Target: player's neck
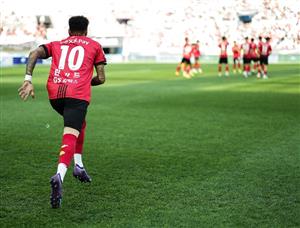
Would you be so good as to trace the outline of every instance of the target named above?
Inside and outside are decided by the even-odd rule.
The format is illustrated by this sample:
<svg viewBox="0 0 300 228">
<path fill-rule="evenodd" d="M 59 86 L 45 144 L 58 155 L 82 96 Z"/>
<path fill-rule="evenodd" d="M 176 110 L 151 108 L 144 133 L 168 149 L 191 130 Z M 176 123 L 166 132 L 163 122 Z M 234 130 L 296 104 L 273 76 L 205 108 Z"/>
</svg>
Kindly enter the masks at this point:
<svg viewBox="0 0 300 228">
<path fill-rule="evenodd" d="M 87 36 L 87 32 L 85 31 L 70 31 L 69 29 L 69 35 L 72 36 Z"/>
<path fill-rule="evenodd" d="M 68 35 L 72 36 L 86 36 L 86 34 L 78 33 L 72 33 Z"/>
</svg>

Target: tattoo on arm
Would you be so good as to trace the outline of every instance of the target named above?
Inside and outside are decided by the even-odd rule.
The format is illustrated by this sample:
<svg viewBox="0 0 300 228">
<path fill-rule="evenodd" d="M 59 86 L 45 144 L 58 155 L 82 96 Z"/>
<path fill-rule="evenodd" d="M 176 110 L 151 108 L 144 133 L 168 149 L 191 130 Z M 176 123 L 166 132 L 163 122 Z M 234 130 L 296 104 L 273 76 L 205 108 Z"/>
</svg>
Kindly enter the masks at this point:
<svg viewBox="0 0 300 228">
<path fill-rule="evenodd" d="M 32 75 L 34 69 L 38 58 L 46 58 L 46 53 L 43 47 L 38 47 L 38 48 L 34 50 L 31 52 L 30 53 L 28 58 L 28 62 L 26 66 L 26 74 L 31 75 Z"/>
<path fill-rule="evenodd" d="M 102 85 L 105 81 L 105 76 L 104 65 L 102 64 L 98 64 L 97 66 L 96 64 L 96 69 L 97 75 L 99 79 L 102 83 L 101 83 Z"/>
<path fill-rule="evenodd" d="M 99 64 L 95 66 L 97 74 L 97 76 L 93 77 L 91 83 L 92 86 L 95 86 L 103 84 L 105 81 L 105 75 L 104 66 L 103 64 Z"/>
</svg>

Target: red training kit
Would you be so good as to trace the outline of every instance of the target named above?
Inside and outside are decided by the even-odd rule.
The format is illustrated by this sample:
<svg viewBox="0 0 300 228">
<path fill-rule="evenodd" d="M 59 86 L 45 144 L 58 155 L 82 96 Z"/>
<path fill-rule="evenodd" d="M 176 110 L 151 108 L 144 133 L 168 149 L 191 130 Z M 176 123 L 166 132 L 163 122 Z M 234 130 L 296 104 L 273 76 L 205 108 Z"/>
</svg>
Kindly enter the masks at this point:
<svg viewBox="0 0 300 228">
<path fill-rule="evenodd" d="M 43 45 L 48 57 L 52 57 L 52 62 L 47 84 L 48 93 L 49 99 L 68 98 L 72 98 L 84 100 L 90 102 L 91 92 L 91 81 L 93 74 L 93 66 L 99 64 L 106 64 L 106 59 L 103 51 L 101 45 L 97 42 L 85 36 L 71 36 L 61 41 L 56 41 Z"/>
</svg>

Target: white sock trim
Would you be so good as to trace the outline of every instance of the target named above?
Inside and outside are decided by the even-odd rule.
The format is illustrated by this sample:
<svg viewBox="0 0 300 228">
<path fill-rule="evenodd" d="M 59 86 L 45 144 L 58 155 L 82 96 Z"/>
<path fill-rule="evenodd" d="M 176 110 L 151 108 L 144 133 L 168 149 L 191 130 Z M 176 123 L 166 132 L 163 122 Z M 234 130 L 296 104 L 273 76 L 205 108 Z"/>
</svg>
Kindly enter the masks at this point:
<svg viewBox="0 0 300 228">
<path fill-rule="evenodd" d="M 82 158 L 82 154 L 76 153 L 74 155 L 74 162 L 76 166 L 76 164 L 79 165 L 81 167 L 85 167 L 83 165 Z"/>
<path fill-rule="evenodd" d="M 59 163 L 57 169 L 57 173 L 59 173 L 62 181 L 63 182 L 65 175 L 67 171 L 67 166 L 63 163 Z"/>
</svg>

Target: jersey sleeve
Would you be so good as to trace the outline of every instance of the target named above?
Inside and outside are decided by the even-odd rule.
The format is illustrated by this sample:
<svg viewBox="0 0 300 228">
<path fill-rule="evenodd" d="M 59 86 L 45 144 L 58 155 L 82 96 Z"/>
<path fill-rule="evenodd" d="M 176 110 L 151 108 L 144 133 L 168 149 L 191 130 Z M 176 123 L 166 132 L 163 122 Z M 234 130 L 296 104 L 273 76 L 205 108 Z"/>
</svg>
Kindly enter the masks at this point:
<svg viewBox="0 0 300 228">
<path fill-rule="evenodd" d="M 105 55 L 103 50 L 100 44 L 99 43 L 99 47 L 98 45 L 96 56 L 95 55 L 94 65 L 97 65 L 101 64 L 105 65 L 107 64 Z"/>
<path fill-rule="evenodd" d="M 51 42 L 47 44 L 40 45 L 40 47 L 44 48 L 44 49 L 46 53 L 46 58 L 45 56 L 46 59 L 52 56 L 52 45 L 53 47 L 52 42 Z"/>
</svg>

